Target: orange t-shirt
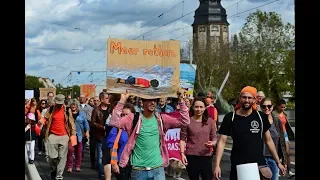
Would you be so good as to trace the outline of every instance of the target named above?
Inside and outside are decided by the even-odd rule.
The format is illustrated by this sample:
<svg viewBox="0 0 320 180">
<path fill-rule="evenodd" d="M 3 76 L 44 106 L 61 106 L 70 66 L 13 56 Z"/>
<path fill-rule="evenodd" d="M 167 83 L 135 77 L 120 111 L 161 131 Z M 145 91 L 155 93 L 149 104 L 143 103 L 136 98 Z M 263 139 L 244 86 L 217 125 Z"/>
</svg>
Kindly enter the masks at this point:
<svg viewBox="0 0 320 180">
<path fill-rule="evenodd" d="M 286 117 L 283 115 L 281 118 L 278 114 L 278 116 L 281 122 L 283 129 L 284 132 L 286 132 L 286 128 L 285 125 L 287 121 L 286 122 Z"/>
<path fill-rule="evenodd" d="M 64 109 L 63 107 L 59 109 L 57 107 L 52 115 L 52 122 L 50 128 L 50 132 L 58 136 L 62 136 L 67 135 L 66 127 L 65 126 L 65 122 Z"/>
<path fill-rule="evenodd" d="M 149 88 L 150 86 L 150 82 L 148 80 L 141 78 L 136 78 L 136 84 L 139 85 L 143 85 L 145 88 Z"/>
</svg>

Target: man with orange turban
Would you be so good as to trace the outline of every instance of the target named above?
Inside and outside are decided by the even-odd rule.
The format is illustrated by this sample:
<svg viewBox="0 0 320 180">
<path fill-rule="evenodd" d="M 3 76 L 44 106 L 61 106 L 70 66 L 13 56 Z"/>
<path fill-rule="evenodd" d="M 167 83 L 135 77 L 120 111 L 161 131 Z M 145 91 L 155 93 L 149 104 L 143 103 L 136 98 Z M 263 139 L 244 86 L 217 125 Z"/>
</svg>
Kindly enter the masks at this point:
<svg viewBox="0 0 320 180">
<path fill-rule="evenodd" d="M 234 111 L 226 114 L 219 130 L 220 138 L 217 146 L 214 175 L 219 180 L 221 176 L 221 172 L 220 163 L 227 140 L 227 136 L 231 136 L 233 140 L 233 144 L 231 154 L 231 163 L 230 180 L 237 180 L 237 171 L 236 166 L 238 165 L 250 163 L 257 163 L 259 167 L 267 166 L 263 153 L 263 144 L 264 142 L 267 146 L 277 164 L 282 174 L 285 175 L 285 168 L 280 161 L 274 144 L 269 131 L 270 125 L 267 114 L 257 111 L 256 98 L 257 90 L 255 87 L 247 86 L 240 91 L 239 103 L 235 107 Z M 271 170 L 267 168 L 263 168 L 268 172 L 265 176 L 272 176 Z"/>
</svg>

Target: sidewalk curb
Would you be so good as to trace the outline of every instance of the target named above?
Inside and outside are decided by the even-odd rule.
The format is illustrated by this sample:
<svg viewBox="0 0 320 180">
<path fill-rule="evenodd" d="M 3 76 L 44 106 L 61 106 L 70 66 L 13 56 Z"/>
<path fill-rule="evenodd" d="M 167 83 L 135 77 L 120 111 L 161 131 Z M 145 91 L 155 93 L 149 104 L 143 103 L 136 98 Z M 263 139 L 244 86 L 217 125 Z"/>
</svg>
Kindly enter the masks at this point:
<svg viewBox="0 0 320 180">
<path fill-rule="evenodd" d="M 225 148 L 224 152 L 226 152 L 231 153 L 231 148 Z M 291 168 L 295 169 L 295 162 L 294 162 L 289 163 L 291 164 Z"/>
<path fill-rule="evenodd" d="M 25 149 L 25 165 L 26 175 L 28 180 L 42 180 L 39 174 L 35 165 L 36 164 L 30 164 L 28 163 L 29 159 L 28 161 L 27 149 Z"/>
</svg>

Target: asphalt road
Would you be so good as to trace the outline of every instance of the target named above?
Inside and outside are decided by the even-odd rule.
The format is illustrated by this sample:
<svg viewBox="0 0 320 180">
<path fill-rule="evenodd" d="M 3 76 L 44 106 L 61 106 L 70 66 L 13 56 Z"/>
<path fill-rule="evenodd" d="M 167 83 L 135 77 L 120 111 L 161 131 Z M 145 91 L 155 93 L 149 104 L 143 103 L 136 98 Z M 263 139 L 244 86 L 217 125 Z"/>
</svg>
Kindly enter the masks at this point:
<svg viewBox="0 0 320 180">
<path fill-rule="evenodd" d="M 85 155 L 82 162 L 81 168 L 82 172 L 76 172 L 68 173 L 65 171 L 63 177 L 64 175 L 64 180 L 96 180 L 98 179 L 98 175 L 97 171 L 91 169 L 90 166 L 90 161 L 89 154 L 88 150 L 86 150 Z M 40 175 L 42 179 L 43 180 L 49 180 L 51 179 L 49 166 L 45 159 L 45 157 L 43 156 L 36 155 L 36 157 L 35 164 Z M 230 153 L 226 152 L 224 156 L 223 157 L 221 164 L 222 174 L 221 180 L 228 180 L 230 169 Z M 188 180 L 189 179 L 186 172 L 184 172 L 181 178 Z M 286 177 L 281 177 L 280 180 L 290 179 L 290 178 Z M 168 180 L 172 180 L 175 178 L 167 177 Z M 295 179 L 296 178 L 291 178 L 291 179 Z M 116 178 L 111 178 L 114 179 Z"/>
</svg>

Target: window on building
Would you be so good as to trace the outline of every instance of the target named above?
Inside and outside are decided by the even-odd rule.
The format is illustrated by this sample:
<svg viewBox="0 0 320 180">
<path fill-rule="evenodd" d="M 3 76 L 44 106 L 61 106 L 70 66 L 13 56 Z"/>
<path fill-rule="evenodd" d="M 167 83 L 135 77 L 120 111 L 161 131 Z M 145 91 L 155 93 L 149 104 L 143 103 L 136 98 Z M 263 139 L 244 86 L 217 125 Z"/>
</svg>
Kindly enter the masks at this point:
<svg viewBox="0 0 320 180">
<path fill-rule="evenodd" d="M 228 31 L 228 27 L 226 26 L 224 26 L 223 29 L 224 32 L 227 32 Z"/>
<path fill-rule="evenodd" d="M 220 8 L 209 8 L 209 13 L 211 14 L 216 13 L 220 13 L 221 9 L 220 11 Z"/>
<path fill-rule="evenodd" d="M 217 25 L 212 25 L 211 27 L 211 31 L 214 32 L 218 32 L 219 30 L 219 26 Z"/>
<path fill-rule="evenodd" d="M 199 30 L 199 32 L 206 32 L 205 27 L 200 27 Z"/>
<path fill-rule="evenodd" d="M 221 16 L 209 16 L 209 22 L 220 22 L 221 20 Z"/>
</svg>

